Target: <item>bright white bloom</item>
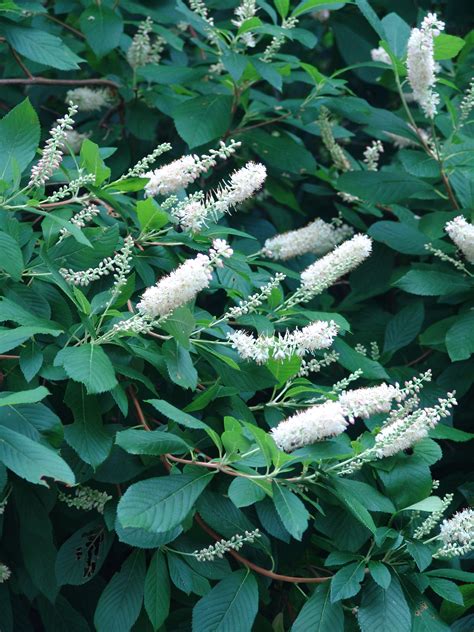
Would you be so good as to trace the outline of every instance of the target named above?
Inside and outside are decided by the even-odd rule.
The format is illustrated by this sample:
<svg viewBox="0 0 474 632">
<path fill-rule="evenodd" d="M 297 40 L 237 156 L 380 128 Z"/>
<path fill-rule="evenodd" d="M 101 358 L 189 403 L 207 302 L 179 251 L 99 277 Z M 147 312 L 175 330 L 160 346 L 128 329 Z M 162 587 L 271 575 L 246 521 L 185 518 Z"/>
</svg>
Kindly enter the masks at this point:
<svg viewBox="0 0 474 632">
<path fill-rule="evenodd" d="M 226 258 L 232 256 L 232 249 L 222 240 L 215 240 L 213 244 L 214 248 L 210 250 L 209 255 L 199 254 L 194 258 L 187 260 L 167 276 L 159 280 L 156 285 L 145 290 L 137 307 L 141 314 L 152 319 L 166 316 L 179 307 L 194 299 L 199 292 L 209 286 L 212 276 L 213 265 L 222 265 L 221 257 Z"/>
<path fill-rule="evenodd" d="M 371 52 L 371 59 L 375 62 L 381 62 L 386 64 L 391 65 L 391 60 L 389 55 L 384 48 L 380 46 L 380 47 L 372 49 Z"/>
<path fill-rule="evenodd" d="M 86 87 L 80 87 L 68 91 L 66 95 L 66 102 L 71 102 L 77 106 L 79 112 L 88 112 L 97 111 L 110 105 L 113 101 L 113 97 L 109 89 L 105 88 L 97 88 L 93 89 Z"/>
<path fill-rule="evenodd" d="M 395 386 L 389 385 L 384 383 L 378 386 L 345 391 L 340 395 L 339 400 L 346 416 L 352 421 L 357 417 L 368 419 L 371 415 L 381 413 L 388 413 L 391 409 L 393 400 L 400 400 L 401 396 L 400 390 Z"/>
<path fill-rule="evenodd" d="M 166 41 L 161 37 L 156 37 L 153 43 L 150 36 L 153 30 L 153 20 L 148 16 L 145 21 L 141 22 L 129 48 L 126 55 L 128 63 L 134 68 L 148 64 L 158 64 L 161 58 L 161 54 L 164 48 Z"/>
<path fill-rule="evenodd" d="M 208 196 L 207 200 L 203 200 L 199 195 L 192 196 L 173 210 L 173 214 L 178 220 L 183 229 L 198 233 L 210 220 L 217 221 L 222 214 L 228 212 L 234 207 L 252 197 L 262 186 L 266 178 L 266 167 L 260 163 L 248 162 L 245 166 L 232 174 L 228 183 L 223 184 Z"/>
<path fill-rule="evenodd" d="M 417 410 L 406 416 L 397 418 L 393 421 L 389 420 L 382 428 L 375 438 L 374 452 L 378 458 L 391 456 L 410 447 L 427 436 L 430 429 L 434 428 L 443 417 L 447 417 L 452 406 L 456 405 L 456 401 L 452 393 L 448 393 L 447 399 L 439 399 L 437 406 Z"/>
<path fill-rule="evenodd" d="M 462 215 L 456 217 L 445 225 L 445 228 L 449 236 L 470 263 L 474 263 L 474 225 L 470 224 Z"/>
<path fill-rule="evenodd" d="M 240 28 L 245 21 L 254 17 L 257 13 L 256 0 L 242 0 L 241 4 L 235 9 L 234 13 L 236 17 L 235 19 L 231 20 L 232 24 L 238 28 Z M 248 31 L 240 37 L 247 47 L 251 48 L 255 47 L 256 43 L 255 35 L 252 32 Z"/>
<path fill-rule="evenodd" d="M 28 187 L 37 187 L 46 183 L 59 166 L 62 160 L 63 154 L 62 150 L 67 131 L 72 131 L 73 117 L 77 112 L 77 106 L 70 104 L 66 115 L 57 120 L 55 125 L 50 131 L 50 135 L 45 144 L 41 158 L 32 168 Z"/>
<path fill-rule="evenodd" d="M 295 356 L 301 357 L 314 351 L 330 347 L 338 333 L 339 328 L 334 321 L 317 321 L 299 330 L 290 331 L 274 336 L 267 336 L 261 335 L 256 338 L 242 331 L 238 331 L 228 335 L 233 347 L 243 359 L 252 360 L 260 364 L 264 363 L 271 357 L 276 360 L 281 360 Z"/>
<path fill-rule="evenodd" d="M 352 235 L 353 231 L 348 225 L 344 224 L 337 226 L 325 222 L 318 218 L 306 226 L 297 230 L 291 231 L 271 237 L 265 241 L 263 252 L 266 256 L 276 260 L 285 260 L 308 253 L 313 253 L 319 255 L 325 254 L 331 250 L 338 244 Z"/>
<path fill-rule="evenodd" d="M 437 19 L 436 14 L 429 13 L 424 19 L 420 29 L 416 28 L 412 29 L 407 48 L 407 62 L 408 80 L 413 90 L 414 97 L 421 107 L 428 118 L 434 118 L 439 100 L 439 96 L 433 89 L 436 82 L 436 66 L 434 58 L 434 39 L 444 28 L 444 23 Z"/>
<path fill-rule="evenodd" d="M 218 149 L 210 151 L 208 155 L 196 156 L 198 155 L 187 155 L 180 158 L 151 172 L 144 173 L 142 177 L 147 177 L 149 180 L 145 187 L 145 191 L 148 196 L 167 195 L 174 193 L 186 187 L 194 182 L 198 177 L 217 164 L 218 157 L 223 160 L 229 158 L 241 144 L 232 140 L 228 145 L 221 141 Z"/>
<path fill-rule="evenodd" d="M 333 284 L 340 278 L 358 266 L 371 254 L 372 248 L 372 240 L 365 235 L 359 234 L 337 247 L 332 251 L 311 265 L 302 272 L 301 277 L 301 291 L 307 299 L 322 292 Z"/>
<path fill-rule="evenodd" d="M 271 432 L 273 438 L 280 449 L 289 452 L 303 446 L 312 444 L 318 441 L 343 433 L 347 427 L 348 423 L 344 416 L 342 408 L 338 402 L 328 401 L 322 404 L 317 405 L 296 414 L 279 423 Z"/>
<path fill-rule="evenodd" d="M 397 149 L 401 149 L 411 147 L 419 147 L 419 142 L 410 139 L 390 132 L 384 131 L 384 133 L 389 139 Z M 430 146 L 431 138 L 428 132 L 420 128 L 417 128 L 417 133 L 422 138 L 426 145 Z M 409 128 L 412 128 L 411 124 Z"/>
<path fill-rule="evenodd" d="M 374 140 L 371 144 L 367 146 L 363 154 L 364 156 L 364 161 L 366 164 L 369 171 L 378 171 L 378 166 L 380 158 L 380 154 L 383 153 L 384 149 L 382 144 L 380 140 Z"/>
<path fill-rule="evenodd" d="M 435 557 L 457 557 L 465 554 L 474 549 L 474 509 L 468 508 L 456 513 L 452 518 L 443 521 L 440 528 L 440 538 L 444 544 L 442 548 L 436 553 Z"/>
</svg>

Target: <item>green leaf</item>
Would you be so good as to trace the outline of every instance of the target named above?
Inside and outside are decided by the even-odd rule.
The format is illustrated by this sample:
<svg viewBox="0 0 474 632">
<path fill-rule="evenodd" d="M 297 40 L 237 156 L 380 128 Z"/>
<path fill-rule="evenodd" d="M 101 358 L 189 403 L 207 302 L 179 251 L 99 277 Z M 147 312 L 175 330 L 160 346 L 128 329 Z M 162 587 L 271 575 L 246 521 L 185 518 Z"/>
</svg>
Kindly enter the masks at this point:
<svg viewBox="0 0 474 632">
<path fill-rule="evenodd" d="M 0 121 L 0 179 L 9 181 L 17 169 L 20 175 L 33 159 L 40 139 L 40 127 L 38 117 L 29 100 L 25 99 L 6 114 Z"/>
<path fill-rule="evenodd" d="M 239 477 L 235 477 L 229 487 L 228 492 L 229 497 L 237 507 L 243 507 L 250 506 L 262 500 L 271 489 L 269 485 L 264 483 L 258 479 L 256 480 Z"/>
<path fill-rule="evenodd" d="M 231 109 L 233 100 L 231 96 L 213 94 L 206 96 L 200 96 L 187 100 L 176 108 L 173 113 L 173 117 L 178 134 L 188 145 L 191 149 L 222 137 L 228 129 L 231 122 Z"/>
<path fill-rule="evenodd" d="M 169 217 L 167 213 L 160 208 L 153 198 L 146 198 L 148 199 L 138 201 L 136 207 L 139 224 L 142 231 L 144 232 L 152 230 L 158 230 L 164 226 L 169 222 Z"/>
<path fill-rule="evenodd" d="M 195 327 L 195 319 L 192 312 L 188 307 L 184 306 L 176 309 L 166 320 L 161 327 L 168 333 L 171 334 L 178 343 L 186 349 L 190 348 L 189 339 Z"/>
<path fill-rule="evenodd" d="M 441 498 L 437 496 L 431 496 L 409 506 L 402 509 L 405 511 L 411 510 L 412 511 L 421 511 L 430 513 L 442 510 L 443 506 L 443 502 Z"/>
<path fill-rule="evenodd" d="M 371 575 L 374 580 L 381 588 L 386 589 L 388 588 L 391 582 L 391 575 L 389 569 L 382 562 L 378 561 L 371 561 L 367 564 Z"/>
<path fill-rule="evenodd" d="M 24 264 L 22 252 L 16 240 L 12 238 L 9 234 L 0 231 L 0 251 L 2 252 L 2 256 L 0 260 L 0 270 L 3 270 L 12 277 L 13 280 L 18 281 L 20 280 L 24 269 Z"/>
<path fill-rule="evenodd" d="M 186 474 L 147 479 L 131 485 L 122 497 L 117 508 L 117 515 L 120 522 L 124 527 L 138 527 L 154 532 L 166 532 L 181 523 L 192 509 L 197 499 L 211 480 L 213 472 L 205 472 L 199 475 Z"/>
<path fill-rule="evenodd" d="M 274 3 L 276 8 L 282 19 L 286 18 L 288 14 L 289 8 L 289 4 L 290 6 L 289 0 L 274 0 Z"/>
<path fill-rule="evenodd" d="M 340 477 L 339 479 L 335 479 L 334 484 L 335 488 L 344 496 L 353 499 L 355 497 L 362 506 L 371 511 L 375 511 L 389 513 L 395 512 L 395 508 L 391 500 L 382 494 L 374 487 L 361 481 L 357 481 Z"/>
<path fill-rule="evenodd" d="M 301 540 L 304 533 L 308 526 L 308 520 L 310 516 L 303 503 L 295 494 L 285 487 L 279 485 L 275 482 L 273 489 L 273 500 L 279 516 L 288 532 L 297 540 Z"/>
<path fill-rule="evenodd" d="M 19 53 L 28 59 L 47 66 L 61 70 L 70 70 L 79 68 L 78 64 L 83 62 L 84 60 L 77 56 L 70 48 L 65 45 L 61 39 L 47 32 L 34 28 L 30 28 L 19 26 L 14 26 L 9 24 L 8 28 L 4 29 L 4 35 L 10 45 Z"/>
<path fill-rule="evenodd" d="M 170 587 L 168 573 L 164 556 L 162 552 L 158 550 L 153 556 L 150 562 L 145 579 L 144 592 L 144 602 L 145 608 L 154 631 L 158 630 L 168 617 L 170 605 Z"/>
<path fill-rule="evenodd" d="M 195 390 L 198 382 L 198 375 L 193 363 L 192 357 L 189 352 L 174 340 L 169 340 L 162 346 L 163 354 L 170 379 L 183 388 L 188 389 Z"/>
<path fill-rule="evenodd" d="M 55 366 L 62 366 L 70 378 L 85 385 L 87 390 L 88 394 L 100 393 L 112 390 L 117 384 L 113 366 L 106 354 L 100 346 L 87 343 L 76 347 L 68 347 L 60 351 L 57 355 L 54 362 Z"/>
<path fill-rule="evenodd" d="M 358 614 L 358 622 L 362 632 L 412 632 L 412 627 L 411 614 L 398 579 L 392 575 L 392 580 L 389 586 L 386 590 L 382 588 L 375 582 L 370 580 L 364 587 L 362 595 L 362 599 Z"/>
<path fill-rule="evenodd" d="M 430 193 L 432 189 L 430 185 L 402 171 L 391 170 L 386 172 L 358 171 L 353 171 L 345 173 L 338 178 L 336 187 L 340 190 L 359 197 L 365 201 L 375 204 L 387 204 L 399 202 Z"/>
<path fill-rule="evenodd" d="M 420 301 L 416 301 L 405 307 L 393 317 L 388 322 L 385 332 L 385 336 L 383 352 L 394 352 L 406 346 L 414 340 L 419 333 L 423 324 L 425 314 L 424 309 L 424 304 Z"/>
<path fill-rule="evenodd" d="M 292 626 L 291 632 L 332 632 L 344 632 L 344 615 L 341 603 L 331 603 L 330 598 L 330 583 L 327 582 L 317 587 L 317 588 L 303 606 Z"/>
<path fill-rule="evenodd" d="M 460 37 L 454 36 L 446 33 L 442 33 L 434 38 L 434 59 L 437 61 L 451 59 L 457 55 L 465 45 L 465 41 Z"/>
<path fill-rule="evenodd" d="M 98 57 L 102 57 L 119 46 L 120 40 L 123 30 L 123 20 L 117 13 L 110 8 L 101 4 L 90 6 L 82 13 L 79 20 L 81 29 L 86 37 L 87 42 Z"/>
<path fill-rule="evenodd" d="M 396 466 L 389 471 L 378 469 L 378 475 L 383 483 L 386 495 L 389 497 L 398 509 L 403 509 L 412 504 L 424 499 L 430 494 L 431 488 L 431 479 L 430 470 L 427 464 L 414 456 L 411 457 L 401 454 L 397 456 Z M 407 486 L 407 480 L 411 482 Z"/>
<path fill-rule="evenodd" d="M 5 406 L 15 406 L 21 404 L 29 404 L 38 402 L 42 400 L 50 394 L 48 390 L 43 386 L 42 386 L 26 391 L 20 391 L 12 393 L 6 392 L 0 393 L 0 407 Z"/>
<path fill-rule="evenodd" d="M 464 601 L 462 593 L 458 587 L 455 583 L 446 579 L 434 578 L 430 578 L 429 583 L 430 587 L 433 591 L 444 599 L 448 601 L 462 606 L 464 605 Z"/>
<path fill-rule="evenodd" d="M 83 386 L 72 383 L 68 386 L 66 394 L 66 403 L 73 412 L 74 423 L 66 426 L 64 430 L 67 443 L 75 450 L 81 459 L 95 469 L 106 460 L 111 451 L 113 443 L 113 437 L 103 425 L 98 398 L 92 396 L 88 396 Z"/>
<path fill-rule="evenodd" d="M 119 572 L 114 575 L 100 596 L 94 615 L 94 624 L 97 632 L 129 632 L 139 616 L 143 601 L 145 576 L 146 572 L 145 561 L 145 555 L 143 551 L 134 551 L 123 564 Z"/>
<path fill-rule="evenodd" d="M 353 596 L 357 594 L 360 590 L 360 585 L 364 579 L 365 575 L 364 570 L 364 562 L 360 561 L 361 562 L 355 562 L 343 567 L 332 577 L 331 582 L 330 598 L 332 603 L 334 603 Z"/>
<path fill-rule="evenodd" d="M 387 39 L 385 31 L 383 24 L 380 20 L 375 12 L 367 0 L 355 0 L 358 7 L 361 12 L 381 39 Z"/>
<path fill-rule="evenodd" d="M 94 182 L 95 186 L 100 186 L 110 175 L 111 171 L 109 167 L 106 167 L 104 162 L 100 154 L 99 146 L 86 138 L 83 142 L 80 151 L 81 165 L 85 168 L 88 173 L 95 175 L 95 180 Z"/>
<path fill-rule="evenodd" d="M 414 560 L 419 570 L 422 571 L 426 569 L 431 563 L 432 559 L 432 555 L 429 546 L 425 545 L 420 542 L 407 542 L 407 551 L 411 556 Z"/>
<path fill-rule="evenodd" d="M 411 30 L 409 25 L 396 13 L 390 13 L 381 20 L 385 33 L 388 44 L 396 57 L 402 59 L 406 53 L 407 43 Z"/>
<path fill-rule="evenodd" d="M 292 13 L 293 16 L 298 16 L 310 11 L 313 11 L 322 5 L 330 5 L 335 4 L 339 5 L 344 4 L 339 0 L 305 0 L 298 6 L 295 9 Z"/>
<path fill-rule="evenodd" d="M 107 531 L 100 521 L 93 521 L 80 528 L 62 544 L 58 552 L 55 565 L 56 577 L 59 585 L 81 585 L 91 580 L 100 570 L 107 556 L 114 539 L 112 533 Z"/>
<path fill-rule="evenodd" d="M 61 330 L 46 328 L 48 327 L 26 326 L 22 326 L 12 329 L 8 329 L 0 328 L 0 353 L 4 353 L 13 349 L 20 345 L 28 339 L 36 335 L 42 334 L 46 335 L 57 336 L 61 333 Z"/>
<path fill-rule="evenodd" d="M 31 344 L 23 348 L 20 354 L 20 367 L 26 381 L 30 382 L 39 371 L 43 364 L 44 356 L 38 345 L 33 342 Z"/>
<path fill-rule="evenodd" d="M 447 331 L 445 340 L 447 351 L 452 362 L 469 359 L 474 351 L 474 312 L 470 311 L 458 317 L 455 323 Z"/>
<path fill-rule="evenodd" d="M 408 272 L 393 285 L 409 293 L 424 296 L 442 296 L 465 291 L 472 290 L 472 284 L 469 280 L 457 273 L 446 272 L 427 270 L 413 269 Z"/>
<path fill-rule="evenodd" d="M 428 238 L 416 228 L 410 225 L 392 221 L 380 221 L 372 225 L 367 233 L 374 239 L 385 244 L 398 252 L 406 254 L 422 255 L 426 254 L 425 244 L 428 244 Z"/>
<path fill-rule="evenodd" d="M 312 173 L 316 170 L 316 162 L 312 154 L 306 149 L 302 143 L 297 143 L 292 136 L 284 132 L 280 131 L 277 136 L 271 135 L 261 130 L 257 129 L 242 135 L 244 141 L 262 160 L 266 164 L 278 170 L 295 174 Z"/>
<path fill-rule="evenodd" d="M 193 610 L 192 619 L 192 632 L 222 632 L 226 631 L 239 632 L 251 632 L 254 620 L 258 610 L 258 585 L 253 575 L 248 570 L 238 570 L 222 580 L 206 595 L 197 603 Z"/>
<path fill-rule="evenodd" d="M 170 419 L 188 428 L 205 430 L 209 427 L 206 424 L 192 416 L 177 408 L 165 400 L 156 399 L 144 400 L 153 406 L 157 410 Z"/>
<path fill-rule="evenodd" d="M 7 406 L 2 406 L 0 410 L 0 423 L 15 431 L 28 437 L 31 439 L 48 447 L 52 446 L 56 448 L 60 447 L 64 438 L 64 431 L 63 426 L 58 416 L 49 408 L 45 405 L 40 403 L 23 403 L 19 404 L 11 404 Z M 19 395 L 28 394 L 28 392 L 20 392 Z"/>
<path fill-rule="evenodd" d="M 131 454 L 161 455 L 167 453 L 182 453 L 188 451 L 190 448 L 183 439 L 170 433 L 164 432 L 158 430 L 150 432 L 138 429 L 130 429 L 117 433 L 116 442 L 122 449 Z"/>
<path fill-rule="evenodd" d="M 381 364 L 364 356 L 350 347 L 347 343 L 340 339 L 336 339 L 333 344 L 333 348 L 339 354 L 339 362 L 342 366 L 350 371 L 355 371 L 358 369 L 362 369 L 364 377 L 368 379 L 388 379 L 389 376 Z"/>
<path fill-rule="evenodd" d="M 75 483 L 75 478 L 73 472 L 64 460 L 53 450 L 5 427 L 0 426 L 0 461 L 20 477 L 33 483 L 48 486 L 44 478 L 51 478 L 71 485 Z"/>
</svg>

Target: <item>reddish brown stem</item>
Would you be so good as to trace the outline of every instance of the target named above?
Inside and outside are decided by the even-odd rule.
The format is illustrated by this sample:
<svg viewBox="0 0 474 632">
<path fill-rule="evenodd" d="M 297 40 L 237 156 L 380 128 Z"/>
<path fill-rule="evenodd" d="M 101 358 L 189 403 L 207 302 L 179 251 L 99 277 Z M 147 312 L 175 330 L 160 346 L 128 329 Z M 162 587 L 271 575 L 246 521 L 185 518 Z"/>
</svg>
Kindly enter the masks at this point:
<svg viewBox="0 0 474 632">
<path fill-rule="evenodd" d="M 19 355 L 15 355 L 1 354 L 0 356 L 0 360 L 12 360 L 19 359 L 20 356 Z"/>
<path fill-rule="evenodd" d="M 150 431 L 150 428 L 147 423 L 143 412 L 132 386 L 128 388 L 128 392 L 132 400 L 137 413 L 137 415 L 141 424 L 145 430 Z"/>
<path fill-rule="evenodd" d="M 119 87 L 117 83 L 107 79 L 53 79 L 40 76 L 33 76 L 35 77 L 19 78 L 12 78 L 0 79 L 0 85 L 104 85 L 116 89 Z"/>
<path fill-rule="evenodd" d="M 29 70 L 23 62 L 18 54 L 13 47 L 10 47 L 12 53 L 16 61 L 23 71 L 28 78 L 32 80 L 33 76 Z"/>
<path fill-rule="evenodd" d="M 433 350 L 431 349 L 429 349 L 423 353 L 417 358 L 407 364 L 408 368 L 410 366 L 413 366 L 417 364 L 423 360 L 431 354 Z"/>
</svg>

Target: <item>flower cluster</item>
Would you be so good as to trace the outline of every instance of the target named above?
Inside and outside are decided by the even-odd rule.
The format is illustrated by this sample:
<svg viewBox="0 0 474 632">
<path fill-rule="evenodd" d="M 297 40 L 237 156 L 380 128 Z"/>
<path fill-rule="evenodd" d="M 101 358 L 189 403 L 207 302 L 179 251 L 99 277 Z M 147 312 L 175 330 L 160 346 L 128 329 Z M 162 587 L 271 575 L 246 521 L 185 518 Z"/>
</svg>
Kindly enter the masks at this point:
<svg viewBox="0 0 474 632">
<path fill-rule="evenodd" d="M 82 228 L 88 223 L 96 216 L 100 214 L 100 210 L 95 204 L 91 203 L 77 213 L 71 218 L 70 222 L 79 228 Z M 62 227 L 60 231 L 59 236 L 58 243 L 62 241 L 65 237 L 69 235 L 70 233 L 66 227 Z"/>
<path fill-rule="evenodd" d="M 375 438 L 375 442 L 374 451 L 377 458 L 381 458 L 390 456 L 409 448 L 422 439 L 426 438 L 430 429 L 434 428 L 443 417 L 449 416 L 451 408 L 457 403 L 452 393 L 448 393 L 447 398 L 438 400 L 438 404 L 432 407 L 419 409 L 407 415 L 404 414 L 403 408 L 395 413 L 391 418 L 389 418 Z"/>
<path fill-rule="evenodd" d="M 106 503 L 113 498 L 105 492 L 104 492 L 85 486 L 81 486 L 75 488 L 75 494 L 72 496 L 60 491 L 58 494 L 58 499 L 69 507 L 87 511 L 95 510 L 99 513 L 103 514 Z"/>
<path fill-rule="evenodd" d="M 205 22 L 206 26 L 206 34 L 210 42 L 217 44 L 219 40 L 216 30 L 213 17 L 209 16 L 209 12 L 204 0 L 189 0 L 189 4 L 192 11 L 197 15 Z"/>
<path fill-rule="evenodd" d="M 70 104 L 66 115 L 56 121 L 56 125 L 50 130 L 50 134 L 47 140 L 40 160 L 33 166 L 28 186 L 31 187 L 37 187 L 46 183 L 62 162 L 64 142 L 68 131 L 72 130 L 72 125 L 74 122 L 73 116 L 77 113 L 77 106 Z"/>
<path fill-rule="evenodd" d="M 106 276 L 115 271 L 114 279 L 116 283 L 120 281 L 123 285 L 124 280 L 123 276 L 130 271 L 129 262 L 133 245 L 133 237 L 127 236 L 124 241 L 124 245 L 117 253 L 114 257 L 106 257 L 95 267 L 80 271 L 75 271 L 71 269 L 60 268 L 59 272 L 66 282 L 70 283 L 77 286 L 86 286 L 102 277 Z"/>
<path fill-rule="evenodd" d="M 470 263 L 474 263 L 474 225 L 469 223 L 462 215 L 456 217 L 445 225 L 445 228 L 449 236 Z"/>
<path fill-rule="evenodd" d="M 241 144 L 232 140 L 227 145 L 221 140 L 219 149 L 210 151 L 208 155 L 196 156 L 198 155 L 185 155 L 178 159 L 151 172 L 142 173 L 142 177 L 150 178 L 145 187 L 145 191 L 148 196 L 167 195 L 174 193 L 192 184 L 198 177 L 217 164 L 218 159 L 224 160 L 229 158 Z"/>
<path fill-rule="evenodd" d="M 375 140 L 368 146 L 367 146 L 364 152 L 364 161 L 369 171 L 377 171 L 379 166 L 380 154 L 384 152 L 383 146 L 380 140 Z"/>
<path fill-rule="evenodd" d="M 286 38 L 284 33 L 274 36 L 269 44 L 264 51 L 260 59 L 266 63 L 270 63 L 278 52 L 284 43 Z M 298 20 L 296 17 L 288 17 L 283 20 L 281 27 L 284 30 L 290 30 L 296 27 Z"/>
<path fill-rule="evenodd" d="M 442 522 L 440 529 L 440 538 L 444 545 L 437 551 L 434 557 L 454 557 L 461 556 L 473 550 L 474 550 L 474 509 L 465 509 L 457 513 L 451 518 Z"/>
<path fill-rule="evenodd" d="M 213 241 L 213 248 L 209 251 L 209 255 L 199 254 L 193 259 L 188 259 L 169 275 L 159 280 L 157 284 L 145 290 L 137 307 L 141 314 L 152 319 L 167 316 L 178 307 L 185 304 L 194 299 L 199 292 L 208 287 L 212 277 L 213 266 L 223 266 L 222 258 L 228 258 L 234 253 L 224 240 L 217 239 Z"/>
<path fill-rule="evenodd" d="M 341 147 L 336 141 L 333 134 L 329 110 L 325 106 L 321 106 L 317 123 L 318 122 L 322 141 L 329 153 L 336 169 L 344 172 L 349 171 L 352 169 L 351 165 L 345 153 Z"/>
<path fill-rule="evenodd" d="M 242 0 L 241 4 L 234 10 L 235 19 L 231 20 L 232 24 L 238 28 L 240 28 L 246 20 L 253 18 L 257 12 L 256 0 Z M 241 38 L 247 47 L 251 48 L 255 47 L 256 43 L 255 35 L 250 30 L 241 35 Z"/>
<path fill-rule="evenodd" d="M 260 287 L 259 291 L 250 296 L 245 300 L 241 300 L 238 305 L 230 308 L 227 311 L 224 315 L 224 319 L 237 318 L 254 311 L 270 296 L 272 292 L 286 277 L 283 273 L 277 273 L 268 283 Z"/>
<path fill-rule="evenodd" d="M 228 540 L 223 539 L 203 549 L 194 551 L 193 556 L 199 561 L 212 561 L 218 558 L 223 558 L 225 553 L 231 550 L 237 551 L 243 547 L 245 543 L 253 543 L 256 539 L 261 537 L 259 529 L 251 531 L 246 530 L 243 535 L 239 534 L 233 536 Z"/>
<path fill-rule="evenodd" d="M 317 255 L 321 255 L 325 254 L 331 250 L 337 245 L 353 234 L 352 228 L 345 224 L 337 225 L 327 223 L 323 220 L 318 218 L 306 226 L 302 228 L 277 235 L 266 240 L 263 249 L 263 254 L 275 260 L 285 260 L 308 253 L 313 253 Z"/>
<path fill-rule="evenodd" d="M 305 445 L 311 444 L 326 438 L 340 434 L 358 417 L 367 418 L 377 413 L 390 411 L 393 400 L 400 399 L 401 395 L 397 386 L 384 384 L 374 387 L 342 392 L 337 401 L 327 401 L 300 412 L 281 422 L 277 427 L 272 430 L 272 435 L 278 446 L 283 450 L 288 452 Z"/>
<path fill-rule="evenodd" d="M 436 14 L 429 13 L 422 22 L 420 29 L 416 28 L 412 29 L 408 42 L 407 55 L 407 64 L 408 80 L 413 91 L 414 98 L 419 104 L 428 118 L 434 118 L 439 100 L 439 96 L 433 89 L 436 82 L 436 66 L 434 58 L 434 39 L 444 28 L 444 23 L 437 18 Z"/>
<path fill-rule="evenodd" d="M 107 88 L 96 88 L 80 87 L 68 91 L 66 95 L 66 101 L 71 102 L 77 107 L 78 111 L 85 112 L 90 112 L 97 111 L 112 104 L 113 98 L 111 91 Z"/>
<path fill-rule="evenodd" d="M 348 273 L 359 265 L 371 254 L 372 248 L 372 241 L 367 235 L 357 234 L 351 239 L 346 241 L 304 270 L 301 275 L 301 287 L 295 294 L 293 301 L 302 300 L 307 300 L 319 294 L 336 282 L 341 277 Z"/>
<path fill-rule="evenodd" d="M 126 55 L 128 63 L 134 68 L 148 64 L 158 64 L 161 59 L 161 52 L 162 54 L 166 41 L 161 37 L 156 37 L 153 43 L 150 36 L 153 30 L 153 20 L 148 16 L 145 21 L 141 22 L 129 48 Z"/>
<path fill-rule="evenodd" d="M 234 207 L 252 197 L 262 186 L 266 177 L 266 169 L 261 163 L 248 162 L 245 166 L 235 172 L 231 175 L 228 183 L 224 183 L 215 191 L 210 193 L 206 201 L 200 193 L 190 197 L 182 203 L 178 204 L 172 212 L 183 229 L 198 233 L 210 220 L 217 220 L 221 214 L 228 212 Z"/>
<path fill-rule="evenodd" d="M 460 113 L 460 122 L 463 123 L 468 119 L 470 113 L 474 107 L 474 80 L 472 80 L 461 102 L 459 107 Z"/>
<path fill-rule="evenodd" d="M 339 357 L 339 353 L 333 351 L 326 353 L 321 359 L 312 358 L 308 360 L 303 359 L 301 363 L 300 369 L 298 373 L 298 377 L 303 377 L 307 376 L 311 373 L 315 373 L 319 372 L 322 368 L 326 367 L 333 363 L 338 361 Z"/>
<path fill-rule="evenodd" d="M 0 584 L 6 582 L 11 576 L 11 571 L 8 566 L 2 563 L 0 563 Z"/>
<path fill-rule="evenodd" d="M 453 499 L 454 495 L 451 493 L 445 495 L 441 502 L 441 505 L 439 509 L 431 513 L 415 530 L 413 534 L 413 538 L 420 540 L 424 538 L 424 536 L 428 535 L 432 530 L 439 522 L 443 516 L 444 513 L 451 503 Z"/>
<path fill-rule="evenodd" d="M 338 327 L 334 321 L 317 321 L 299 330 L 297 329 L 273 336 L 262 335 L 255 338 L 251 335 L 238 330 L 227 337 L 242 359 L 253 360 L 259 364 L 265 363 L 270 358 L 281 360 L 295 356 L 303 356 L 314 351 L 330 347 L 338 332 Z"/>
</svg>

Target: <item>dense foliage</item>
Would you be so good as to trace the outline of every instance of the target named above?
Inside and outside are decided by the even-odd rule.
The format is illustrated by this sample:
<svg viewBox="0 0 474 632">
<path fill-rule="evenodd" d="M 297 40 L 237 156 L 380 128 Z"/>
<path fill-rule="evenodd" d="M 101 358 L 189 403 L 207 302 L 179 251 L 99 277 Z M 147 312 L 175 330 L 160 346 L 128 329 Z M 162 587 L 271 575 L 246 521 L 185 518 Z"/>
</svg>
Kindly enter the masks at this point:
<svg viewBox="0 0 474 632">
<path fill-rule="evenodd" d="M 257 631 L 467 632 L 473 629 L 474 480 L 469 449 L 474 363 L 474 226 L 470 223 L 474 209 L 474 32 L 467 32 L 469 1 L 427 2 L 273 0 L 56 1 L 46 2 L 0 1 L 1 104 L 0 148 L 0 631 Z"/>
</svg>

